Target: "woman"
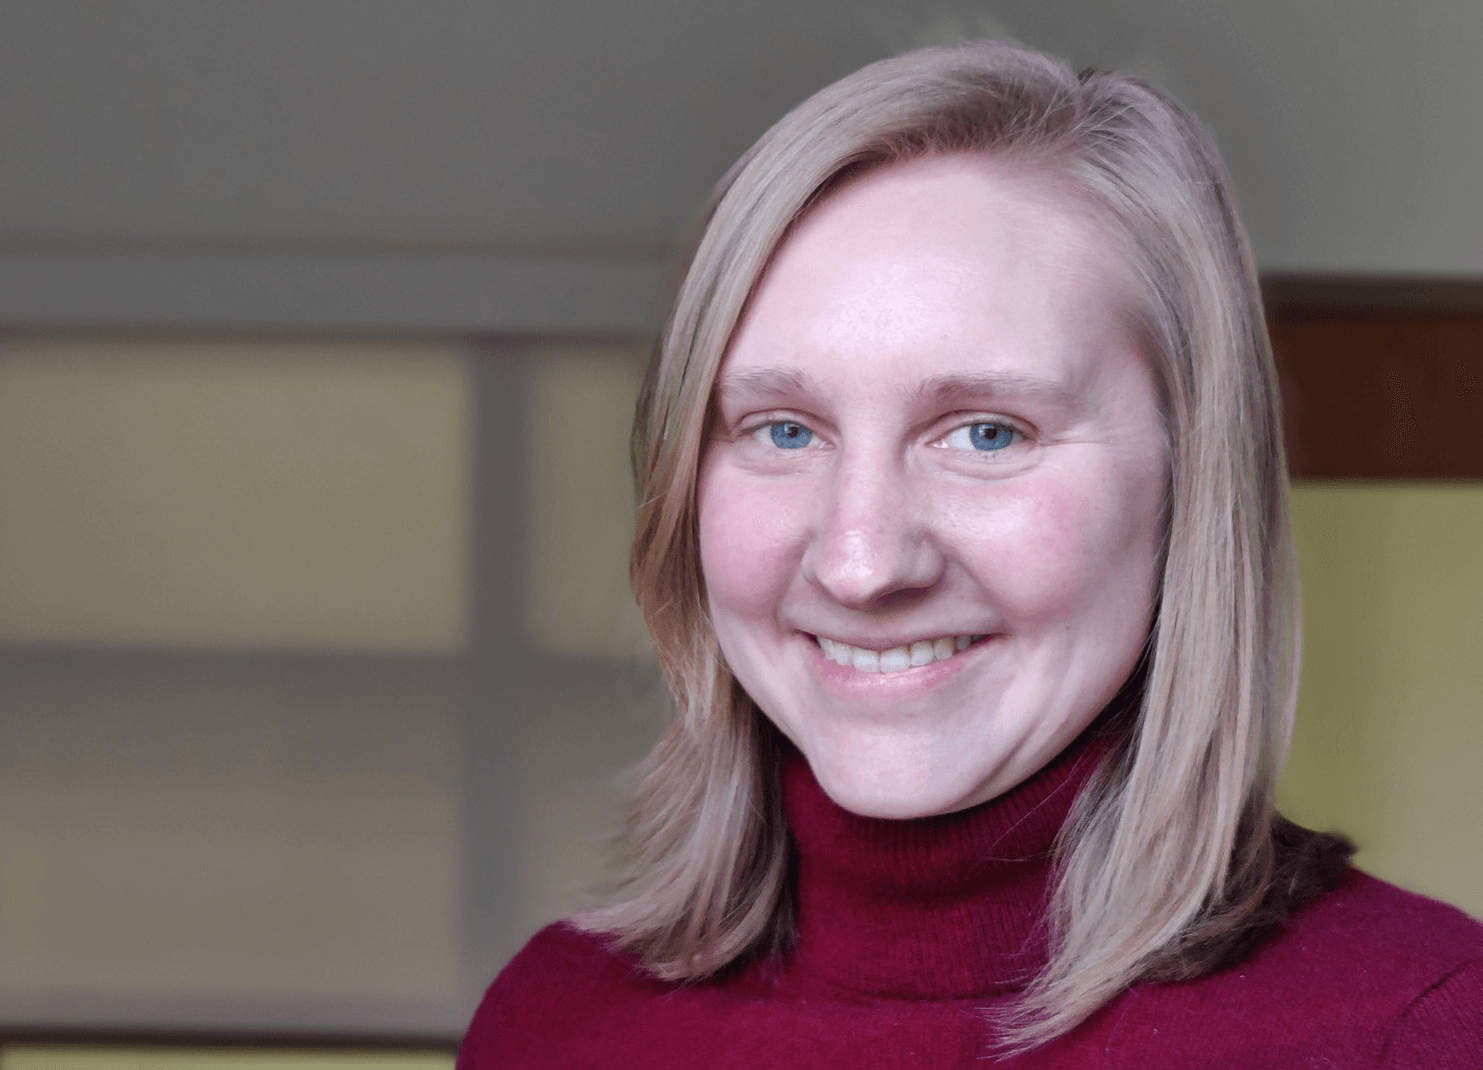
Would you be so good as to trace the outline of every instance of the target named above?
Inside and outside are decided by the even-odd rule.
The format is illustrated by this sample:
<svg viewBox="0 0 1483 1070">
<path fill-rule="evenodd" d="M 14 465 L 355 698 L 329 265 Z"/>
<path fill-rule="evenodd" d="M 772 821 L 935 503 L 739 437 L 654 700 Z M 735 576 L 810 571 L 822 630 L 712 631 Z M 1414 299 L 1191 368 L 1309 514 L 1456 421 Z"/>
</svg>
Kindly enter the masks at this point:
<svg viewBox="0 0 1483 1070">
<path fill-rule="evenodd" d="M 628 833 L 629 876 L 608 906 L 540 933 L 493 984 L 464 1044 L 461 1067 L 978 1066 L 988 1057 L 1023 1066 L 1483 1066 L 1483 928 L 1462 914 L 1346 869 L 1348 846 L 1281 821 L 1271 800 L 1294 698 L 1297 621 L 1277 394 L 1253 268 L 1228 181 L 1208 134 L 1175 104 L 1128 76 L 1084 73 L 1012 44 L 969 43 L 882 61 L 824 90 L 780 121 L 724 179 L 641 398 L 634 439 L 640 506 L 631 577 L 679 709 L 650 761 Z"/>
</svg>

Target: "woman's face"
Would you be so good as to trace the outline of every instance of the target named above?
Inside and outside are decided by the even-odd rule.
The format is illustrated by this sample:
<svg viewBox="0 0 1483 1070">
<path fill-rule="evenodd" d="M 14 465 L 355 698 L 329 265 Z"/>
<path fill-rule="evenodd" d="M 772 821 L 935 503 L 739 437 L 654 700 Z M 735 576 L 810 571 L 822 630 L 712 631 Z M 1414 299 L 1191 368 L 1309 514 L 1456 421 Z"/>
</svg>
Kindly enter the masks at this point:
<svg viewBox="0 0 1483 1070">
<path fill-rule="evenodd" d="M 702 459 L 698 488 L 701 558 L 711 617 L 727 664 L 760 708 L 803 752 L 823 787 L 843 807 L 868 816 L 912 817 L 963 809 L 1007 791 L 1046 764 L 1109 703 L 1136 663 L 1153 616 L 1165 462 L 1155 378 L 1125 325 L 1110 244 L 1063 196 L 1036 192 L 1034 176 L 965 154 L 894 164 L 851 181 L 812 209 L 779 249 L 732 341 L 715 388 L 716 429 Z"/>
</svg>

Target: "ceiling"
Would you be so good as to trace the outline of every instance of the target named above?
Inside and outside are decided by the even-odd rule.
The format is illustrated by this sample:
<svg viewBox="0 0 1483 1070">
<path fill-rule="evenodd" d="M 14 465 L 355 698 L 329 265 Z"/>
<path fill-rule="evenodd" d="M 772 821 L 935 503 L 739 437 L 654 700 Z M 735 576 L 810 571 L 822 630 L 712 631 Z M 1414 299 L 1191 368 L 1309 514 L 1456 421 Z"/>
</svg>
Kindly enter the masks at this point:
<svg viewBox="0 0 1483 1070">
<path fill-rule="evenodd" d="M 1086 64 L 1128 66 L 1170 89 L 1212 125 L 1233 169 L 1262 266 L 1272 271 L 1481 274 L 1483 260 L 1483 5 L 1473 0 L 1121 0 L 997 0 L 980 4 L 829 0 L 253 0 L 8 0 L 0 9 L 0 251 L 91 249 L 406 251 L 662 256 L 724 168 L 776 117 L 814 89 L 868 61 L 922 42 L 1004 32 Z"/>
</svg>

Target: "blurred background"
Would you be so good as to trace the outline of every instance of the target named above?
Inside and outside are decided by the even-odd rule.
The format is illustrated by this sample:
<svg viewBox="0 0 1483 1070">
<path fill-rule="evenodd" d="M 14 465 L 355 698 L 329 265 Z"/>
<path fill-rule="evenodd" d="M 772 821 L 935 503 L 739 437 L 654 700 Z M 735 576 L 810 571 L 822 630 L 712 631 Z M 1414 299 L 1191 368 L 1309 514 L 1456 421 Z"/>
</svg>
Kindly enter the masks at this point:
<svg viewBox="0 0 1483 1070">
<path fill-rule="evenodd" d="M 3 1070 L 96 1067 L 58 1042 L 260 1043 L 370 1050 L 400 1066 L 444 1065 L 485 984 L 534 928 L 571 910 L 601 872 L 622 770 L 646 750 L 665 707 L 626 588 L 627 430 L 637 379 L 676 270 L 675 253 L 716 178 L 775 118 L 817 88 L 877 57 L 958 36 L 1009 35 L 1085 65 L 1128 67 L 1172 92 L 1211 126 L 1232 170 L 1266 283 L 1291 408 L 1296 520 L 1306 603 L 1306 672 L 1282 804 L 1298 821 L 1351 833 L 1373 872 L 1483 914 L 1483 482 L 1483 5 L 1459 0 L 985 0 L 978 4 L 829 0 L 0 0 L 0 1047 Z"/>
</svg>

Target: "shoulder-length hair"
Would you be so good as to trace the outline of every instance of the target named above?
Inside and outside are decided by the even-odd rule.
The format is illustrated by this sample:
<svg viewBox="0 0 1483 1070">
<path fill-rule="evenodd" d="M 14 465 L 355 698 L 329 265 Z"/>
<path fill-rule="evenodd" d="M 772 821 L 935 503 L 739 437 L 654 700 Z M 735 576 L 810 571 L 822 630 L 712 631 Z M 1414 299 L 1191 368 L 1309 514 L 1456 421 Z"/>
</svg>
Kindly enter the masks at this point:
<svg viewBox="0 0 1483 1070">
<path fill-rule="evenodd" d="M 1295 696 L 1297 616 L 1279 397 L 1252 259 L 1226 172 L 1207 130 L 1168 97 L 1127 74 L 1083 72 L 1013 43 L 973 42 L 918 51 L 873 64 L 815 94 L 771 128 L 722 180 L 642 390 L 632 440 L 639 503 L 630 578 L 677 706 L 674 722 L 646 761 L 626 837 L 627 871 L 609 904 L 578 919 L 637 955 L 659 978 L 702 978 L 747 955 L 786 947 L 792 924 L 787 834 L 779 800 L 777 734 L 727 669 L 709 620 L 698 548 L 695 487 L 716 374 L 749 296 L 793 222 L 846 174 L 928 154 L 981 152 L 1030 169 L 1091 207 L 1114 242 L 1136 291 L 1131 315 L 1161 388 L 1169 462 L 1161 584 L 1136 714 L 1084 793 L 1058 844 L 1058 877 L 1052 903 L 1053 956 L 1003 1025 L 1008 1047 L 1027 1048 L 1066 1032 L 1136 979 L 1198 976 L 1247 949 L 1291 908 L 1293 881 L 1274 879 L 1295 833 L 1273 816 L 1273 783 L 1287 742 Z"/>
</svg>

